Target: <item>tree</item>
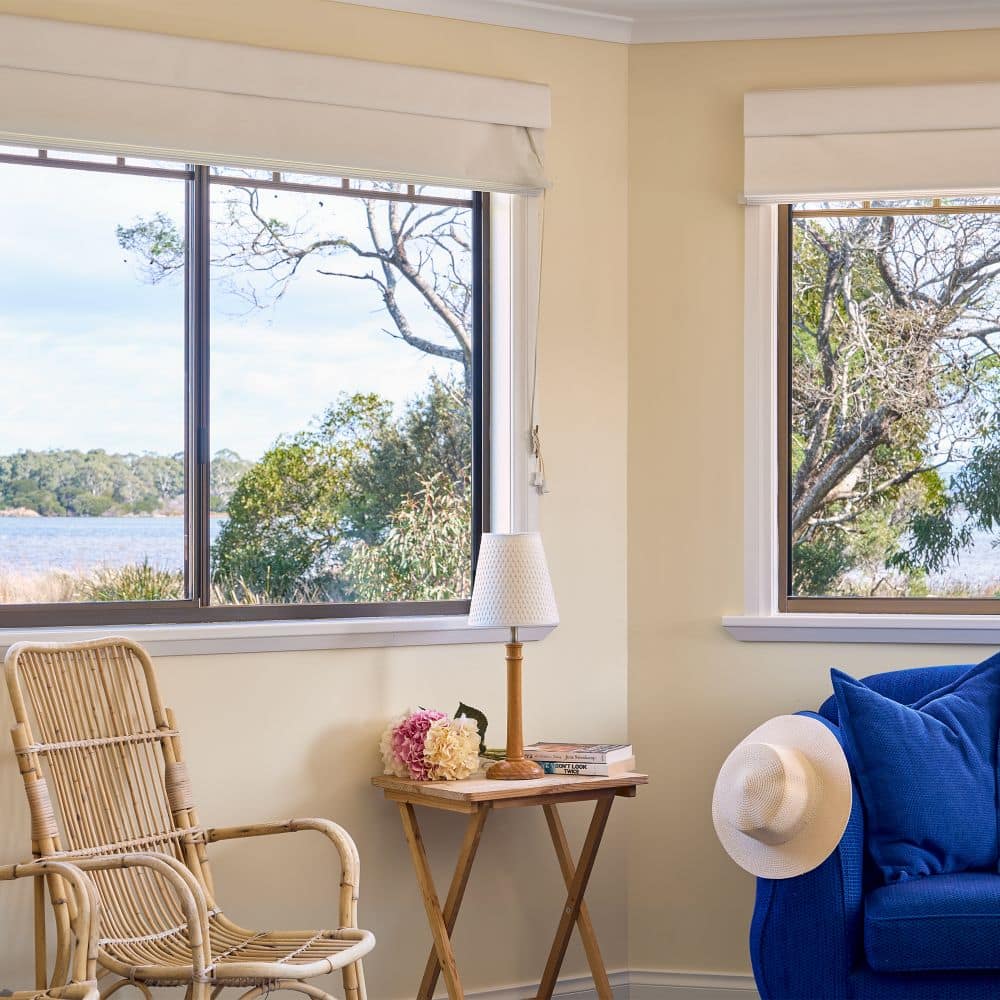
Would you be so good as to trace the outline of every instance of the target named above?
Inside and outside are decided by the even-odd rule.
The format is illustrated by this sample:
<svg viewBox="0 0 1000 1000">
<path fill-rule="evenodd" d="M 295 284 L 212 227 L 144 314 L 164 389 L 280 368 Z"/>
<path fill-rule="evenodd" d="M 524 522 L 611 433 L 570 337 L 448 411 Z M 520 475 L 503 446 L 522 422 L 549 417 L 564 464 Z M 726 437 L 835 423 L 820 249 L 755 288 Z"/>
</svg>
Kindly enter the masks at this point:
<svg viewBox="0 0 1000 1000">
<path fill-rule="evenodd" d="M 309 265 L 330 278 L 368 283 L 375 290 L 391 323 L 385 332 L 424 353 L 456 362 L 462 367 L 466 400 L 472 399 L 473 332 L 471 266 L 471 213 L 468 207 L 432 205 L 371 198 L 361 200 L 363 237 L 347 234 L 341 214 L 328 209 L 325 201 L 344 202 L 335 196 L 318 196 L 314 209 L 298 219 L 281 218 L 264 211 L 261 189 L 240 186 L 234 177 L 234 186 L 216 187 L 220 200 L 213 205 L 215 254 L 212 264 L 228 273 L 231 286 L 254 308 L 265 308 L 284 296 L 300 270 Z M 116 228 L 120 247 L 137 255 L 142 278 L 155 283 L 181 271 L 185 261 L 185 241 L 175 221 L 162 213 Z M 441 337 L 433 338 L 418 333 L 402 292 L 411 289 L 436 320 Z M 383 194 L 404 192 L 403 186 L 380 182 L 373 187 Z"/>
<path fill-rule="evenodd" d="M 345 571 L 358 598 L 370 602 L 447 600 L 467 597 L 471 592 L 471 546 L 468 498 L 446 475 L 439 472 L 424 482 L 418 493 L 406 496 L 391 516 L 387 535 L 376 545 L 360 540 L 351 548 L 345 562 Z"/>
<path fill-rule="evenodd" d="M 845 586 L 844 573 L 864 563 L 875 575 L 873 589 L 888 586 L 875 567 L 919 575 L 944 566 L 969 542 L 973 528 L 1000 526 L 1000 422 L 997 417 L 1000 400 L 1000 225 L 992 214 L 910 215 L 796 219 L 793 233 L 795 265 L 792 314 L 791 509 L 794 584 L 800 593 L 827 592 Z"/>
<path fill-rule="evenodd" d="M 425 394 L 410 402 L 398 420 L 387 422 L 381 430 L 369 457 L 358 462 L 352 472 L 351 486 L 345 507 L 344 537 L 375 544 L 385 537 L 404 501 L 424 492 L 429 481 L 438 479 L 447 484 L 447 494 L 462 501 L 471 515 L 472 415 L 461 390 L 452 382 L 432 375 Z M 441 486 L 436 492 L 444 497 L 446 490 Z"/>
<path fill-rule="evenodd" d="M 229 518 L 213 547 L 213 574 L 217 587 L 233 601 L 256 595 L 279 601 L 357 599 L 356 582 L 346 562 L 356 543 L 375 548 L 400 529 L 400 513 L 418 496 L 442 499 L 449 513 L 461 506 L 467 553 L 470 518 L 471 439 L 467 408 L 460 403 L 461 389 L 433 379 L 425 395 L 411 402 L 399 417 L 394 417 L 391 402 L 373 395 L 344 396 L 307 430 L 277 442 L 240 481 L 229 504 Z M 438 552 L 435 559 L 442 563 L 465 558 L 460 552 Z M 454 538 L 446 533 L 435 535 L 436 543 L 451 546 Z M 435 483 L 435 492 L 426 494 L 427 482 Z"/>
<path fill-rule="evenodd" d="M 24 507 L 45 515 L 98 516 L 102 514 L 145 514 L 179 512 L 183 505 L 184 489 L 184 455 L 116 454 L 96 449 L 84 453 L 78 450 L 24 451 L 0 457 L 0 506 Z M 219 452 L 212 461 L 212 494 L 223 508 L 239 477 L 251 464 L 232 452 Z"/>
<path fill-rule="evenodd" d="M 344 531 L 344 513 L 352 491 L 352 475 L 359 462 L 370 453 L 389 422 L 392 405 L 376 396 L 359 394 L 343 398 L 323 415 L 315 428 L 280 440 L 240 479 L 228 507 L 229 517 L 212 549 L 213 575 L 217 585 L 236 594 L 241 591 L 267 595 L 271 600 L 302 601 L 304 593 L 322 592 L 326 600 L 339 598 L 336 559 Z"/>
</svg>

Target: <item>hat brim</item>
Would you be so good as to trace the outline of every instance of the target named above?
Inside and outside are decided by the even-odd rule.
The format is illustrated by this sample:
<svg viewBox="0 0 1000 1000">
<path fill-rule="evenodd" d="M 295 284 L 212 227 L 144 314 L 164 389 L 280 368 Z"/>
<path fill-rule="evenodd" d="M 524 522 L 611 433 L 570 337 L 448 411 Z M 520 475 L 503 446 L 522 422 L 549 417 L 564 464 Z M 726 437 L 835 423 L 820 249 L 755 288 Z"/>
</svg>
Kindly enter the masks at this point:
<svg viewBox="0 0 1000 1000">
<path fill-rule="evenodd" d="M 803 716 L 784 715 L 771 719 L 750 733 L 743 742 L 766 743 L 793 747 L 807 757 L 817 776 L 818 799 L 812 819 L 800 832 L 783 844 L 769 845 L 741 832 L 724 820 L 720 804 L 729 791 L 717 780 L 713 797 L 713 822 L 722 847 L 738 865 L 755 876 L 772 879 L 792 878 L 815 869 L 833 853 L 842 837 L 850 817 L 852 798 L 850 769 L 841 745 L 831 730 L 818 720 Z"/>
</svg>

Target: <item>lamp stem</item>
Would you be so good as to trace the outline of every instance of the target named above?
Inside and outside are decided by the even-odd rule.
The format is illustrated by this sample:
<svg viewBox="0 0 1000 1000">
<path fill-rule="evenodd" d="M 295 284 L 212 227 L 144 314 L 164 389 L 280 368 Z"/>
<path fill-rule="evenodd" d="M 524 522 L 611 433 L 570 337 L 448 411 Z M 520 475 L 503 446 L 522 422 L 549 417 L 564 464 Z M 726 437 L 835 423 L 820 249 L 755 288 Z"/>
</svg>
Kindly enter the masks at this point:
<svg viewBox="0 0 1000 1000">
<path fill-rule="evenodd" d="M 524 761 L 522 715 L 523 711 L 522 688 L 523 645 L 516 639 L 516 628 L 512 628 L 512 641 L 506 645 L 507 682 L 507 761 Z"/>
<path fill-rule="evenodd" d="M 506 760 L 495 763 L 487 772 L 487 777 L 493 779 L 516 780 L 540 777 L 544 774 L 539 764 L 524 758 L 522 719 L 522 677 L 523 647 L 518 638 L 518 629 L 514 626 L 511 630 L 511 641 L 506 644 L 507 684 L 507 739 Z"/>
</svg>

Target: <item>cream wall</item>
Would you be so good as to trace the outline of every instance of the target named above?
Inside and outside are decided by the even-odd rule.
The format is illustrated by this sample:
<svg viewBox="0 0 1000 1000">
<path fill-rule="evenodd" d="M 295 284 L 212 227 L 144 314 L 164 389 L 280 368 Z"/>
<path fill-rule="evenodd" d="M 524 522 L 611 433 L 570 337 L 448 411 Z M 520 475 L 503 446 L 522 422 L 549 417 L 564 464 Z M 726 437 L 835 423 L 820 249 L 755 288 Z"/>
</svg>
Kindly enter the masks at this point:
<svg viewBox="0 0 1000 1000">
<path fill-rule="evenodd" d="M 726 860 L 711 831 L 710 802 L 715 773 L 731 746 L 756 724 L 772 715 L 816 706 L 829 691 L 827 668 L 834 664 L 858 675 L 905 666 L 981 659 L 982 648 L 741 644 L 724 634 L 719 618 L 742 610 L 743 209 L 737 204 L 742 178 L 742 95 L 756 89 L 998 80 L 999 32 L 982 31 L 904 36 L 636 46 L 630 52 L 630 310 L 629 534 L 630 734 L 656 784 L 636 802 L 630 854 L 630 964 L 633 969 L 748 971 L 746 934 L 752 903 L 752 879 Z"/>
<path fill-rule="evenodd" d="M 342 5 L 325 0 L 80 0 L 3 0 L 0 11 L 488 74 L 551 84 L 554 122 L 547 157 L 555 186 L 548 200 L 540 367 L 548 467 L 553 493 L 544 500 L 543 525 L 563 622 L 552 638 L 526 651 L 526 736 L 617 740 L 627 735 L 626 564 L 627 50 L 620 46 Z M 366 785 L 376 766 L 375 742 L 387 718 L 411 704 L 453 708 L 461 699 L 484 707 L 494 722 L 493 742 L 502 742 L 504 677 L 501 648 L 460 646 L 296 654 L 162 659 L 159 666 L 166 697 L 179 714 L 203 820 L 214 825 L 315 814 L 336 818 L 356 835 L 363 857 L 362 917 L 381 943 L 368 965 L 371 1000 L 412 999 L 430 941 L 396 812 Z M 456 944 L 469 988 L 538 980 L 559 914 L 560 878 L 541 814 L 499 813 L 487 828 Z M 333 919 L 335 898 L 331 851 L 302 833 L 297 838 L 222 847 L 216 852 L 220 896 L 235 917 L 301 926 Z M 625 836 L 628 804 L 612 817 L 608 848 L 594 877 L 592 905 L 611 968 L 626 961 Z M 0 897 L 0 984 L 30 980 L 28 892 L 7 886 Z M 11 753 L 0 754 L 0 860 L 17 860 L 27 852 L 27 819 Z M 458 816 L 431 816 L 424 827 L 442 887 L 446 888 L 461 829 Z M 575 942 L 565 972 L 582 974 L 586 963 Z M 277 874 L 278 858 L 288 859 L 295 874 L 291 885 Z M 0 730 L 10 724 L 3 705 Z"/>
</svg>

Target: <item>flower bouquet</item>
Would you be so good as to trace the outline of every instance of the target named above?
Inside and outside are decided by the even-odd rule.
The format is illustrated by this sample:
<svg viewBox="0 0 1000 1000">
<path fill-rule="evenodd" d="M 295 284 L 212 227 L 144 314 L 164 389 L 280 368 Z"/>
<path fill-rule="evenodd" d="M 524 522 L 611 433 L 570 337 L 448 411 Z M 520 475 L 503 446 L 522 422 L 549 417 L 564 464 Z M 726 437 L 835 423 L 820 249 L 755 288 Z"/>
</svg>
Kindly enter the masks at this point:
<svg viewBox="0 0 1000 1000">
<path fill-rule="evenodd" d="M 480 753 L 486 720 L 482 714 L 463 705 L 453 718 L 439 711 L 420 709 L 405 713 L 388 725 L 379 741 L 385 774 L 421 781 L 461 780 L 475 773 L 480 768 Z"/>
</svg>

